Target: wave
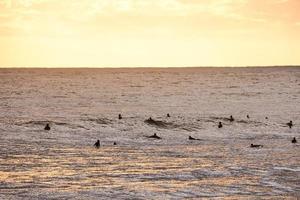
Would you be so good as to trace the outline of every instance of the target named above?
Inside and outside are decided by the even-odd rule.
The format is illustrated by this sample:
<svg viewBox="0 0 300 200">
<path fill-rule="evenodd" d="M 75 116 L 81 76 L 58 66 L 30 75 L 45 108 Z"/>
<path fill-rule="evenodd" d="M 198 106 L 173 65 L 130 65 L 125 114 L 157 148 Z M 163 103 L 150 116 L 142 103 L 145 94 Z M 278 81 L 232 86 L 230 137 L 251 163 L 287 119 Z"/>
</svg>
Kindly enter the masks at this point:
<svg viewBox="0 0 300 200">
<path fill-rule="evenodd" d="M 251 120 L 239 120 L 235 119 L 232 123 L 239 123 L 246 124 L 261 125 L 268 125 L 262 122 Z M 224 121 L 230 121 L 230 118 L 228 117 L 209 117 L 209 119 L 205 120 L 205 122 L 209 122 Z"/>
<path fill-rule="evenodd" d="M 231 173 L 226 171 L 220 171 L 210 170 L 206 170 L 202 169 L 204 170 L 195 170 L 191 172 L 193 176 L 199 179 L 209 178 L 213 178 L 226 177 L 231 176 Z"/>
<path fill-rule="evenodd" d="M 151 119 L 153 118 L 150 118 L 144 121 L 144 122 L 150 125 L 151 125 L 161 128 L 176 128 L 179 127 L 175 124 L 171 122 L 167 122 Z"/>
<path fill-rule="evenodd" d="M 230 121 L 230 118 L 228 117 L 210 117 L 211 120 L 214 120 L 221 121 L 219 120 L 224 121 Z"/>
<path fill-rule="evenodd" d="M 168 122 L 157 120 L 155 120 L 151 118 L 148 119 L 144 121 L 146 124 L 160 128 L 167 129 L 180 129 L 188 131 L 194 131 L 198 129 L 200 129 L 202 128 L 194 124 L 187 124 L 185 123 L 181 124 L 177 124 L 173 122 Z"/>
<path fill-rule="evenodd" d="M 81 125 L 68 123 L 62 122 L 53 121 L 49 120 L 29 120 L 31 121 L 23 122 L 19 122 L 15 123 L 15 125 L 20 126 L 45 126 L 46 124 L 50 124 L 50 126 L 52 125 L 63 126 L 74 129 L 79 128 L 86 129 L 84 130 L 89 130 L 89 129 Z"/>
<path fill-rule="evenodd" d="M 98 124 L 104 124 L 109 125 L 107 124 L 112 124 L 112 120 L 107 118 L 87 118 L 89 119 L 84 119 L 84 121 L 96 122 Z"/>
</svg>

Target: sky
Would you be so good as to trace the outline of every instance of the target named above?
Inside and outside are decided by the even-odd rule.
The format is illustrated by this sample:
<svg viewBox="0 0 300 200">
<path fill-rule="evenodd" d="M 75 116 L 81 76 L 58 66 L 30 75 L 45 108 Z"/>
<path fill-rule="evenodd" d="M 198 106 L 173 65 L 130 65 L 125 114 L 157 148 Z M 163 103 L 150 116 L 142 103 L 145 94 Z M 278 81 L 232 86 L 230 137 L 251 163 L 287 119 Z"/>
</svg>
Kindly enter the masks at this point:
<svg viewBox="0 0 300 200">
<path fill-rule="evenodd" d="M 0 67 L 175 67 L 198 66 L 250 66 L 283 65 L 300 65 L 300 0 L 0 0 Z"/>
</svg>

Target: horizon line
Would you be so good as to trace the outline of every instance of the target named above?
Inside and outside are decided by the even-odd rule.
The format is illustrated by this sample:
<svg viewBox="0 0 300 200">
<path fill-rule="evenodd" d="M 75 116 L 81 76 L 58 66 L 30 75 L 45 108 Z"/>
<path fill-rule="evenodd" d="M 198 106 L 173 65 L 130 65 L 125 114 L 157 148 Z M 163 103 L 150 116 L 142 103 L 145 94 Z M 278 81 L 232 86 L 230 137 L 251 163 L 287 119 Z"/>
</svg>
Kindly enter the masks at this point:
<svg viewBox="0 0 300 200">
<path fill-rule="evenodd" d="M 142 66 L 138 67 L 0 67 L 0 69 L 153 69 L 158 68 L 162 69 L 166 68 L 167 69 L 172 68 L 176 69 L 177 68 L 271 68 L 290 67 L 300 67 L 300 65 L 261 65 L 263 66 L 256 65 L 242 66 L 238 65 L 240 66 L 185 66 L 175 67 L 177 66 L 169 67 L 140 67 Z"/>
</svg>

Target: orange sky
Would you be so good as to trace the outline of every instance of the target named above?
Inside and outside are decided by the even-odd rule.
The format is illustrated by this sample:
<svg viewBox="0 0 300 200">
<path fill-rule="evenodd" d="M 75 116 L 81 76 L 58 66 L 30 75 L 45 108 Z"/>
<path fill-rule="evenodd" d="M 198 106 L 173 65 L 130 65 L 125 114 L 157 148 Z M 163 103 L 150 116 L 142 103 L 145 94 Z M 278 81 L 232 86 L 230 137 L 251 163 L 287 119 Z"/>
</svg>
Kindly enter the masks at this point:
<svg viewBox="0 0 300 200">
<path fill-rule="evenodd" d="M 143 66 L 147 67 L 200 66 L 229 66 L 262 65 L 300 65 L 300 0 L 0 0 L 0 67 L 138 67 Z"/>
</svg>

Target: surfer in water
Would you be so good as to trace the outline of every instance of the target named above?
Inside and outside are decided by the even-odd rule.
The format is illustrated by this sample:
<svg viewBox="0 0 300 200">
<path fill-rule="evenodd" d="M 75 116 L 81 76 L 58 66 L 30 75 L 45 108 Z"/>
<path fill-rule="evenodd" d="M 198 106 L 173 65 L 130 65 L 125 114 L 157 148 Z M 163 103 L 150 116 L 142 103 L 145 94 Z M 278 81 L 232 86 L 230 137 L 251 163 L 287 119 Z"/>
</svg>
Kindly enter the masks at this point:
<svg viewBox="0 0 300 200">
<path fill-rule="evenodd" d="M 191 136 L 189 136 L 188 139 L 191 140 L 199 140 L 201 139 L 197 139 Z"/>
<path fill-rule="evenodd" d="M 149 119 L 146 121 L 154 121 L 150 116 Z"/>
<path fill-rule="evenodd" d="M 95 148 L 99 148 L 100 146 L 100 140 L 97 140 L 95 144 L 94 143 Z"/>
<path fill-rule="evenodd" d="M 251 144 L 250 147 L 253 148 L 258 148 L 263 147 L 263 145 Z"/>
<path fill-rule="evenodd" d="M 167 117 L 170 117 L 170 114 L 168 112 Z"/>
<path fill-rule="evenodd" d="M 297 141 L 295 137 L 294 137 L 292 141 L 292 143 L 297 143 Z"/>
<path fill-rule="evenodd" d="M 50 130 L 50 126 L 49 123 L 47 123 L 44 129 L 45 130 Z"/>
<path fill-rule="evenodd" d="M 288 123 L 286 124 L 290 127 L 288 128 L 292 128 L 293 124 L 293 122 L 291 121 Z"/>
<path fill-rule="evenodd" d="M 160 139 L 162 138 L 156 135 L 158 134 L 154 133 L 154 134 L 150 136 L 146 136 L 149 138 Z"/>
<path fill-rule="evenodd" d="M 222 128 L 223 127 L 222 122 L 219 122 L 218 127 L 218 128 Z"/>
<path fill-rule="evenodd" d="M 234 120 L 233 116 L 231 115 L 229 119 L 230 122 L 233 122 Z"/>
<path fill-rule="evenodd" d="M 122 119 L 122 115 L 120 113 L 118 116 L 118 119 Z"/>
</svg>

